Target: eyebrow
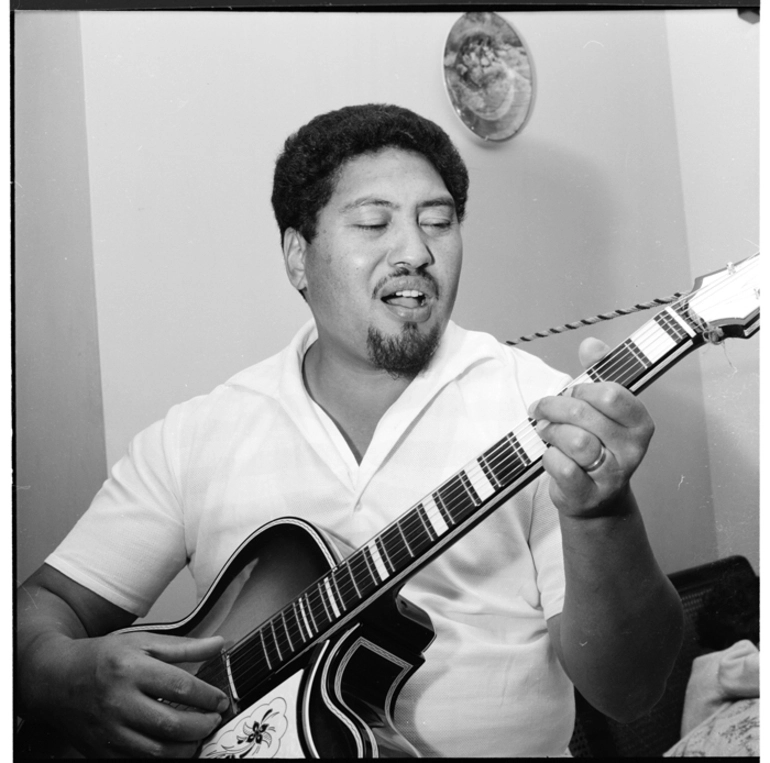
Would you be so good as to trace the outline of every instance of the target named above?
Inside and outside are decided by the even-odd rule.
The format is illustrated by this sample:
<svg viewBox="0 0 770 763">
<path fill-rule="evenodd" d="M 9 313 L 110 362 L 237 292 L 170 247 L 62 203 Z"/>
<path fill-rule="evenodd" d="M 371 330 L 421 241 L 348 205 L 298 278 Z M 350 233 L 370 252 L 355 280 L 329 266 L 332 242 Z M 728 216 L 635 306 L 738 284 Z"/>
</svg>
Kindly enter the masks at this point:
<svg viewBox="0 0 770 763">
<path fill-rule="evenodd" d="M 397 203 L 371 195 L 367 195 L 354 200 L 344 205 L 341 209 L 342 214 L 365 206 L 373 206 L 394 209 L 400 208 Z M 426 200 L 418 205 L 419 208 L 444 207 L 449 207 L 454 210 L 455 206 L 454 200 L 450 195 L 446 195 Z"/>
</svg>

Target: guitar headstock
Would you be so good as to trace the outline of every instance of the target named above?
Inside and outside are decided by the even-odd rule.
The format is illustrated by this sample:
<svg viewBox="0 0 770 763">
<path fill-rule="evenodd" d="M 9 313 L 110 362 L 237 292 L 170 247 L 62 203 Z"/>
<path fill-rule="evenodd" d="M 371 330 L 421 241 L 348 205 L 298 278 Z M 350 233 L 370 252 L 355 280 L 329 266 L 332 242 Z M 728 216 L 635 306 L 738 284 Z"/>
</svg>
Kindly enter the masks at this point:
<svg viewBox="0 0 770 763">
<path fill-rule="evenodd" d="M 699 278 L 695 282 L 693 290 L 685 299 L 689 311 L 708 325 L 704 333 L 710 339 L 726 336 L 746 338 L 755 333 L 759 328 L 760 296 L 760 259 L 759 252 L 735 264 L 730 263 L 724 268 Z"/>
</svg>

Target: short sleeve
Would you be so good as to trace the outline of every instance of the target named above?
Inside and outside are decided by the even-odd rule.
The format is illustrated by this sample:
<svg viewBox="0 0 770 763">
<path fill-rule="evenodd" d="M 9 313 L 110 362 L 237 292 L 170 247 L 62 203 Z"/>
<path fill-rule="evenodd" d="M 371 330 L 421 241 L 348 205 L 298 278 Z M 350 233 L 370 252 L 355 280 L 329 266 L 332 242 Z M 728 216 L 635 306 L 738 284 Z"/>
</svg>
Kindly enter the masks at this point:
<svg viewBox="0 0 770 763">
<path fill-rule="evenodd" d="M 46 559 L 46 563 L 119 607 L 139 616 L 144 616 L 158 596 L 187 562 L 184 527 L 174 466 L 175 417 L 173 408 L 167 418 L 152 425 L 134 438 L 127 454 L 113 468 L 110 475 L 86 512 L 56 550 Z"/>
<path fill-rule="evenodd" d="M 537 585 L 540 592 L 543 611 L 546 620 L 562 611 L 564 599 L 565 581 L 561 531 L 558 511 L 551 500 L 549 492 L 550 477 L 543 475 L 536 483 L 533 501 L 532 519 L 530 529 L 529 543 L 535 568 Z"/>
</svg>

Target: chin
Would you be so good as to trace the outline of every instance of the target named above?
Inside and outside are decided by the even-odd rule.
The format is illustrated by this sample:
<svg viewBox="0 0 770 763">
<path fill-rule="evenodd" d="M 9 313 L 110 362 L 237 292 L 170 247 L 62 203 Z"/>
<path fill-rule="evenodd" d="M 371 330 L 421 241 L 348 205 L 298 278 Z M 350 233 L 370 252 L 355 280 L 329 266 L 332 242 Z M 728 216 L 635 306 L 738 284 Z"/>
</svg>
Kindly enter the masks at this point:
<svg viewBox="0 0 770 763">
<path fill-rule="evenodd" d="M 438 347 L 443 332 L 438 324 L 428 327 L 423 324 L 404 322 L 402 329 L 394 334 L 385 334 L 373 326 L 368 328 L 367 344 L 370 360 L 375 367 L 385 371 L 395 378 L 413 378 L 428 366 Z"/>
</svg>

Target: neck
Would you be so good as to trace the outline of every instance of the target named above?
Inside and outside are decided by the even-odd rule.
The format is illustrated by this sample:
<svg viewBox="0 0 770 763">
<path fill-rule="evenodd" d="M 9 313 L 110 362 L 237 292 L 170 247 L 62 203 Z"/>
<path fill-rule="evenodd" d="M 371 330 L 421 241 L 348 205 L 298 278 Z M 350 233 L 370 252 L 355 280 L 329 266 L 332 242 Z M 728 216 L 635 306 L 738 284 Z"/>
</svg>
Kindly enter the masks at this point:
<svg viewBox="0 0 770 763">
<path fill-rule="evenodd" d="M 379 421 L 387 409 L 396 401 L 412 381 L 408 378 L 394 378 L 387 372 L 360 364 L 346 363 L 324 352 L 320 342 L 316 341 L 306 352 L 303 362 L 303 380 L 309 395 L 333 420 L 348 444 L 359 464 L 367 449 Z"/>
</svg>

